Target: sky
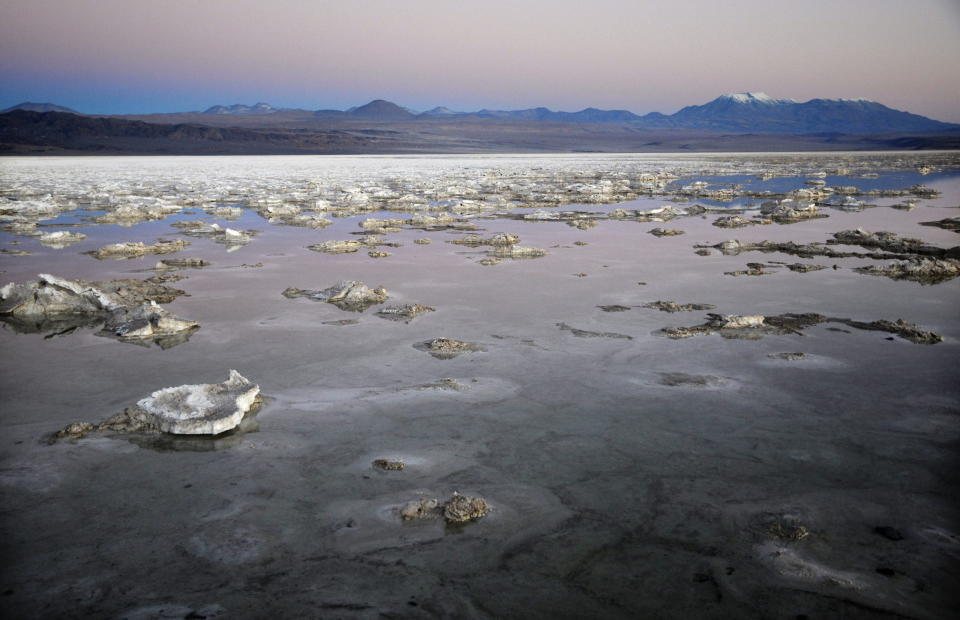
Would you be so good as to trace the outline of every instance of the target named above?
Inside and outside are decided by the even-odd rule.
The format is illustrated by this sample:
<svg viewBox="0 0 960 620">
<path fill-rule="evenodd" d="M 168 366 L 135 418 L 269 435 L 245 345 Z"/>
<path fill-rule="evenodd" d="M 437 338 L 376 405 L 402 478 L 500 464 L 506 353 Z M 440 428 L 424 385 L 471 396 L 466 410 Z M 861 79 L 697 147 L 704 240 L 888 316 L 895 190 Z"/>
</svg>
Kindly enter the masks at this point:
<svg viewBox="0 0 960 620">
<path fill-rule="evenodd" d="M 960 0 L 580 0 L 463 2 L 439 0 L 0 0 L 0 109 L 24 101 L 53 102 L 87 113 L 139 113 L 199 110 L 217 104 L 266 102 L 279 107 L 344 109 L 380 97 L 420 111 L 441 105 L 460 110 L 528 108 L 538 106 L 573 111 L 588 107 L 670 113 L 686 105 L 704 103 L 726 92 L 762 91 L 776 98 L 865 98 L 941 120 L 960 122 Z"/>
</svg>

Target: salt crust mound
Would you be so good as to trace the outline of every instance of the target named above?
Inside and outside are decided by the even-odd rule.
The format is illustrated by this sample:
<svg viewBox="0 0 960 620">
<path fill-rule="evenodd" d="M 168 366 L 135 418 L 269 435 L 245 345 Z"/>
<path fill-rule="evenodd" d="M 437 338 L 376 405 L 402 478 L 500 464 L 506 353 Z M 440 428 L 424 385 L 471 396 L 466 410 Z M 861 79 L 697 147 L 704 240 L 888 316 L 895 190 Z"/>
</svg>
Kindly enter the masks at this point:
<svg viewBox="0 0 960 620">
<path fill-rule="evenodd" d="M 252 383 L 235 370 L 231 370 L 228 378 L 224 383 L 188 385 L 164 388 L 139 401 L 136 405 L 153 418 L 160 431 L 177 434 L 219 434 L 235 428 L 253 405 L 260 391 L 259 386 Z"/>
</svg>

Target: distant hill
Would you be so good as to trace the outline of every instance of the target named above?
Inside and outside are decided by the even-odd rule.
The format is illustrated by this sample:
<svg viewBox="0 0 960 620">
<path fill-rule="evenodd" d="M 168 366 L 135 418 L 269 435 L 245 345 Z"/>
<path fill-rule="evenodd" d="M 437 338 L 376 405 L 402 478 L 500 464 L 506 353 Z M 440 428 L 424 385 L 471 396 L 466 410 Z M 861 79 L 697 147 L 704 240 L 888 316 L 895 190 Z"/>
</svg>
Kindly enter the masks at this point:
<svg viewBox="0 0 960 620">
<path fill-rule="evenodd" d="M 219 140 L 254 139 L 265 139 L 263 134 L 248 130 L 231 128 L 216 128 L 185 124 L 158 124 L 105 117 L 86 116 L 57 112 L 36 112 L 24 110 L 16 110 L 0 116 L 0 141 L 44 145 L 62 145 L 83 142 L 89 138 L 145 138 L 149 139 L 173 137 L 183 139 Z"/>
<path fill-rule="evenodd" d="M 421 114 L 416 118 L 429 119 L 477 118 L 490 119 L 551 121 L 562 122 L 628 122 L 637 120 L 641 117 L 625 110 L 602 110 L 594 108 L 589 108 L 576 112 L 570 112 L 554 111 L 544 107 L 515 110 L 498 110 L 484 109 L 473 112 L 456 112 L 444 107 L 438 107 Z"/>
<path fill-rule="evenodd" d="M 59 112 L 75 114 L 81 114 L 70 108 L 51 103 L 23 102 L 0 111 L 0 113 L 5 113 L 20 110 L 35 112 Z"/>
<path fill-rule="evenodd" d="M 496 110 L 484 109 L 476 112 L 464 113 L 459 113 L 460 115 L 481 118 L 552 121 L 557 122 L 600 123 L 614 122 L 618 123 L 638 121 L 641 117 L 631 112 L 624 110 L 603 110 L 595 108 L 587 108 L 577 112 L 554 111 L 544 107 L 516 110 Z"/>
<path fill-rule="evenodd" d="M 374 121 L 403 121 L 416 119 L 416 115 L 408 110 L 394 103 L 378 98 L 362 106 L 351 108 L 345 111 L 331 110 L 318 110 L 314 115 L 319 118 L 342 119 L 360 119 Z"/>
<path fill-rule="evenodd" d="M 356 152 L 365 148 L 371 139 L 364 136 L 353 136 L 338 131 L 315 131 L 308 134 L 230 127 L 214 127 L 187 123 L 169 124 L 155 123 L 107 117 L 96 117 L 57 112 L 33 112 L 22 109 L 0 114 L 0 152 L 37 152 L 62 150 L 89 152 L 169 153 L 245 153 Z"/>
<path fill-rule="evenodd" d="M 447 118 L 464 114 L 465 113 L 454 111 L 444 106 L 439 106 L 424 112 L 418 115 L 418 118 Z"/>
<path fill-rule="evenodd" d="M 650 114 L 640 118 L 639 124 L 649 127 L 670 127 L 692 129 L 704 129 L 748 133 L 786 133 L 807 134 L 820 133 L 871 134 L 905 132 L 933 132 L 958 129 L 960 125 L 941 122 L 918 115 L 893 109 L 876 102 L 863 99 L 813 99 L 803 103 L 788 99 L 774 99 L 763 93 L 739 93 L 724 95 L 705 104 L 685 107 L 672 115 Z"/>
<path fill-rule="evenodd" d="M 349 110 L 348 113 L 353 117 L 374 120 L 411 120 L 416 116 L 409 111 L 391 102 L 379 99 L 369 102 L 368 104 Z"/>
<path fill-rule="evenodd" d="M 253 115 L 272 114 L 278 112 L 279 110 L 266 103 L 257 103 L 251 106 L 240 104 L 234 104 L 229 106 L 217 105 L 212 106 L 204 111 L 203 114 L 230 115 Z"/>
</svg>

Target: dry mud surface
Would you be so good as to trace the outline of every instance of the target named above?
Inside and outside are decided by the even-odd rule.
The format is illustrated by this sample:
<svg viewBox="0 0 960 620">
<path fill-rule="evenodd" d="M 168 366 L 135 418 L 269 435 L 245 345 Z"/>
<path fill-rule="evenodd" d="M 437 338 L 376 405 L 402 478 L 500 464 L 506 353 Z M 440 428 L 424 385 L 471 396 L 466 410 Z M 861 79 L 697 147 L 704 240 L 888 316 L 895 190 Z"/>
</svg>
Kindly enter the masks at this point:
<svg viewBox="0 0 960 620">
<path fill-rule="evenodd" d="M 24 322 L 0 316 L 0 558 L 0 614 L 13 618 L 951 618 L 960 579 L 960 467 L 960 279 L 954 275 L 958 237 L 951 227 L 923 225 L 955 219 L 960 201 L 960 157 L 955 153 L 833 155 L 100 158 L 0 159 L 0 286 L 36 281 L 39 273 L 91 284 L 141 278 L 185 292 L 157 302 L 200 328 L 163 348 L 104 337 L 98 320 L 62 314 Z M 78 421 L 103 420 L 161 388 L 222 381 L 232 368 L 261 387 L 262 405 L 232 432 L 211 436 L 103 432 L 52 440 L 51 434 Z M 321 293 L 340 281 L 384 288 L 390 297 L 347 306 L 286 297 L 283 292 Z M 401 518 L 409 502 L 449 501 L 456 493 L 485 502 L 463 522 L 429 509 L 418 519 Z M 88 253 L 122 242 L 171 250 L 162 256 L 136 251 L 124 260 L 98 260 Z M 441 338 L 470 345 L 458 355 L 426 355 L 422 346 Z M 713 225 L 731 215 L 750 222 L 740 228 Z M 729 241 L 763 250 L 737 255 Z M 703 337 L 671 338 L 681 328 Z M 363 251 L 313 251 L 338 245 Z M 657 228 L 684 234 L 650 235 Z"/>
</svg>

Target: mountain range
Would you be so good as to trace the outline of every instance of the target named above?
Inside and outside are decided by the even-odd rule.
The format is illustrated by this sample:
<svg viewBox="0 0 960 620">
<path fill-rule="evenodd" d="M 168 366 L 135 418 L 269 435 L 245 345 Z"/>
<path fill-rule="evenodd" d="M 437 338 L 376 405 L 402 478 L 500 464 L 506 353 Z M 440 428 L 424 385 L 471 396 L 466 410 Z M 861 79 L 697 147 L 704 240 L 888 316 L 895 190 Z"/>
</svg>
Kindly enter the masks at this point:
<svg viewBox="0 0 960 620">
<path fill-rule="evenodd" d="M 461 121 L 489 119 L 508 121 L 536 121 L 566 123 L 620 123 L 642 128 L 697 129 L 741 133 L 806 134 L 832 133 L 849 134 L 868 134 L 910 132 L 936 132 L 960 129 L 960 125 L 947 123 L 899 110 L 865 99 L 814 99 L 804 102 L 787 99 L 776 99 L 758 91 L 723 95 L 705 104 L 688 106 L 670 115 L 653 112 L 641 116 L 626 110 L 605 110 L 590 107 L 576 112 L 555 111 L 544 107 L 514 110 L 483 109 L 471 112 L 454 111 L 442 106 L 418 113 L 388 101 L 380 99 L 346 110 L 325 109 L 316 111 L 276 108 L 267 103 L 223 105 L 215 105 L 198 114 L 205 116 L 262 116 L 292 114 L 308 114 L 319 120 L 358 120 L 379 122 L 426 121 Z M 71 109 L 49 103 L 33 103 L 27 102 L 5 109 L 3 113 L 18 109 L 39 112 L 55 111 L 77 113 Z M 150 115 L 139 115 L 140 120 Z"/>
<path fill-rule="evenodd" d="M 575 112 L 555 111 L 545 107 L 514 110 L 499 110 L 483 109 L 471 112 L 454 111 L 443 106 L 419 113 L 385 100 L 375 100 L 365 105 L 342 111 L 325 109 L 312 112 L 317 119 L 339 120 L 361 119 L 373 121 L 454 120 L 487 119 L 584 123 L 625 123 L 644 128 L 667 128 L 700 129 L 744 133 L 830 133 L 861 134 L 907 132 L 936 132 L 960 128 L 957 124 L 947 123 L 899 110 L 865 99 L 814 99 L 804 102 L 787 99 L 775 99 L 759 91 L 723 95 L 705 104 L 688 106 L 670 115 L 653 112 L 642 116 L 626 110 L 605 110 L 591 107 Z M 203 114 L 260 115 L 296 111 L 275 108 L 264 102 L 252 106 L 237 104 L 229 106 L 218 105 L 207 109 Z"/>
<path fill-rule="evenodd" d="M 862 99 L 814 99 L 804 102 L 773 98 L 761 93 L 726 94 L 705 104 L 685 107 L 670 115 L 653 112 L 641 116 L 626 110 L 588 108 L 575 112 L 554 111 L 544 107 L 515 110 L 456 111 L 441 106 L 421 113 L 381 99 L 346 110 L 310 110 L 278 108 L 266 103 L 211 106 L 204 111 L 131 115 L 87 115 L 50 103 L 24 103 L 0 112 L 0 154 L 68 153 L 243 154 L 318 153 L 396 154 L 406 153 L 806 151 L 813 150 L 960 149 L 960 125 L 938 121 Z"/>
</svg>

